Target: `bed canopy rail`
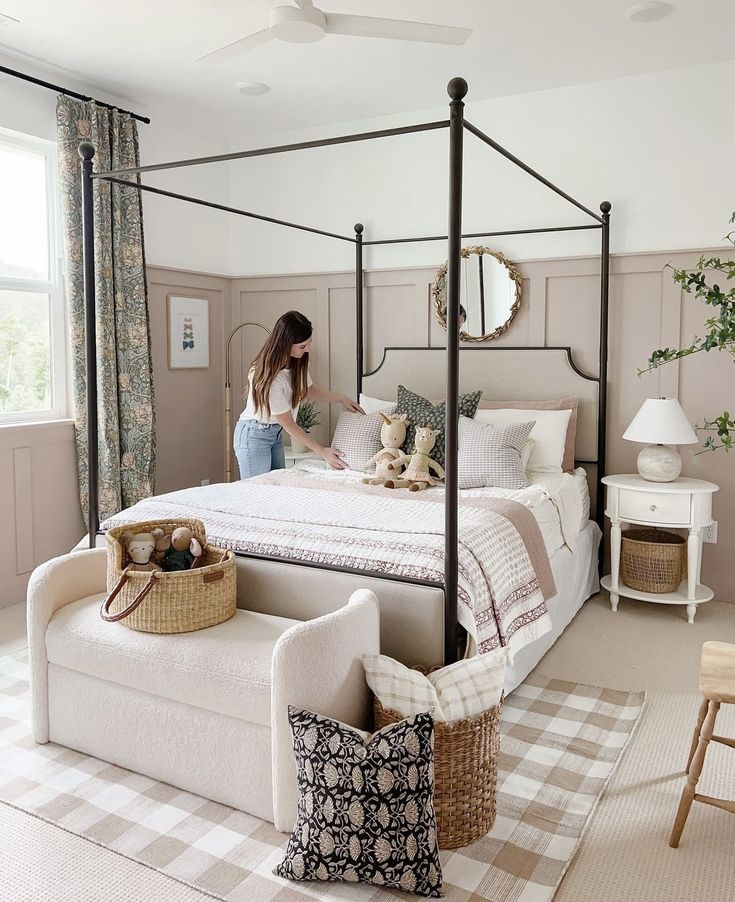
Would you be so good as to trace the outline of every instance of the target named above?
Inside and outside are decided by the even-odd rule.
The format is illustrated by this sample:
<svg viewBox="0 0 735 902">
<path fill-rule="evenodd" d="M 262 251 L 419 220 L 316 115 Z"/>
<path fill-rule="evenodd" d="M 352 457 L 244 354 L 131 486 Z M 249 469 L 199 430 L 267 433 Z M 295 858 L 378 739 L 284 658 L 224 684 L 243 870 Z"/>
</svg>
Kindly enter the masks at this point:
<svg viewBox="0 0 735 902">
<path fill-rule="evenodd" d="M 601 253 L 599 423 L 597 465 L 597 511 L 600 518 L 602 506 L 602 476 L 605 470 L 605 409 L 606 397 L 610 203 L 601 204 L 601 217 L 567 194 L 464 119 L 464 99 L 469 88 L 464 78 L 452 78 L 447 88 L 450 99 L 448 119 L 323 139 L 107 171 L 93 172 L 94 146 L 84 141 L 78 149 L 82 160 L 82 206 L 87 383 L 88 483 L 88 520 L 90 548 L 94 546 L 99 528 L 96 327 L 93 195 L 95 181 L 103 181 L 250 218 L 355 244 L 355 278 L 357 366 L 357 391 L 361 389 L 364 372 L 364 281 L 363 250 L 364 246 L 447 240 L 448 248 L 446 377 L 445 382 L 446 411 L 445 556 L 444 579 L 444 663 L 454 662 L 458 655 L 458 454 L 459 320 L 462 238 L 470 238 L 598 229 L 602 232 Z M 291 222 L 142 184 L 140 174 L 187 167 L 400 136 L 448 128 L 449 132 L 449 186 L 447 235 L 364 240 L 364 226 L 355 224 L 353 237 Z M 462 233 L 463 139 L 466 130 L 594 220 L 594 224 Z"/>
</svg>

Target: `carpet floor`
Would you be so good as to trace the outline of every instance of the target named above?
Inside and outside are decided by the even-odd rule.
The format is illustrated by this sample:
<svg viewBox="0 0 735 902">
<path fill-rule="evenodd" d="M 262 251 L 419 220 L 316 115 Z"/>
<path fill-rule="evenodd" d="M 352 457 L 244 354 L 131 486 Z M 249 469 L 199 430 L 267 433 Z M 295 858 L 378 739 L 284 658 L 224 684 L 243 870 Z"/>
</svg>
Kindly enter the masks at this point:
<svg viewBox="0 0 735 902">
<path fill-rule="evenodd" d="M 0 800 L 228 902 L 296 902 L 314 897 L 331 902 L 376 902 L 404 895 L 383 888 L 335 883 L 294 883 L 275 876 L 272 869 L 283 860 L 286 837 L 264 821 L 54 743 L 38 746 L 30 733 L 27 649 L 0 656 Z M 441 855 L 446 895 L 457 902 L 550 902 L 574 854 L 587 824 L 638 722 L 645 694 L 592 687 L 533 675 L 506 700 L 501 721 L 501 753 L 498 765 L 497 818 L 491 832 L 470 845 Z"/>
<path fill-rule="evenodd" d="M 678 851 L 669 848 L 667 842 L 683 781 L 683 768 L 698 707 L 697 673 L 701 643 L 711 638 L 735 643 L 735 605 L 713 602 L 700 607 L 694 626 L 687 625 L 680 609 L 621 600 L 619 613 L 612 614 L 604 594 L 590 600 L 538 667 L 536 673 L 571 680 L 647 691 L 646 709 L 639 726 L 596 811 L 580 847 L 555 896 L 556 902 L 724 902 L 731 899 L 735 876 L 735 817 L 705 806 L 694 805 Z M 5 805 L 0 805 L 0 829 L 6 854 L 0 855 L 0 901 L 5 902 L 92 902 L 138 902 L 204 902 L 212 897 Z M 710 749 L 700 785 L 703 792 L 735 798 L 735 753 L 715 745 Z M 22 618 L 17 607 L 0 611 L 0 649 L 23 647 Z M 735 736 L 735 710 L 723 706 L 717 731 Z"/>
</svg>

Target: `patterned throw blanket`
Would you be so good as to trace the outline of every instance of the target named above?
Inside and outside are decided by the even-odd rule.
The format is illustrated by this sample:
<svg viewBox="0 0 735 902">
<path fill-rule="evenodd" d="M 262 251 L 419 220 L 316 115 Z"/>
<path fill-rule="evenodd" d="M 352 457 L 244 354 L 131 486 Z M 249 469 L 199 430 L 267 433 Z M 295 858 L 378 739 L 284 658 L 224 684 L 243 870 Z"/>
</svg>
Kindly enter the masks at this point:
<svg viewBox="0 0 735 902">
<path fill-rule="evenodd" d="M 293 471 L 276 471 L 254 479 L 182 490 L 146 499 L 103 522 L 103 529 L 143 520 L 195 517 L 203 521 L 209 542 L 236 551 L 349 567 L 443 583 L 444 553 L 444 498 L 431 499 L 430 492 L 412 493 L 353 484 L 326 484 Z M 552 627 L 545 602 L 557 592 L 538 523 L 523 504 L 499 498 L 459 498 L 459 620 L 475 640 L 479 652 L 487 652 L 503 644 L 512 654 L 548 631 Z"/>
</svg>

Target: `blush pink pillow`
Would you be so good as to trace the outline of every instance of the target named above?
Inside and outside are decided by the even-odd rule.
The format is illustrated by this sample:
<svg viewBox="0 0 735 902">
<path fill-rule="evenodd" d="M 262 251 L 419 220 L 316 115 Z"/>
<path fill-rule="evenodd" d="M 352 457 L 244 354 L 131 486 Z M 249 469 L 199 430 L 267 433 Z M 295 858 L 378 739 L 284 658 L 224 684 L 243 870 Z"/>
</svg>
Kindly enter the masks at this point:
<svg viewBox="0 0 735 902">
<path fill-rule="evenodd" d="M 500 409 L 541 410 L 572 410 L 567 428 L 562 467 L 563 471 L 571 471 L 575 469 L 575 448 L 578 404 L 578 399 L 574 397 L 568 397 L 557 400 L 539 401 L 490 401 L 482 399 L 479 405 L 479 409 L 495 410 Z"/>
</svg>

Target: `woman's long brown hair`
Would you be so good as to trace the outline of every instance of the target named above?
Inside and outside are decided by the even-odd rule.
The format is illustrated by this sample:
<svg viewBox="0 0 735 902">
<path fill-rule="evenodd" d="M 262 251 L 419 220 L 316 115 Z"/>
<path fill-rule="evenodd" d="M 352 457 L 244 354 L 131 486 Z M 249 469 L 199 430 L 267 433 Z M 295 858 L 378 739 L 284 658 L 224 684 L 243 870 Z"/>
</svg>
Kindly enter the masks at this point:
<svg viewBox="0 0 735 902">
<path fill-rule="evenodd" d="M 312 335 L 312 324 L 304 315 L 297 311 L 288 311 L 278 319 L 270 336 L 261 349 L 254 361 L 252 367 L 253 372 L 252 383 L 253 403 L 255 412 L 270 419 L 269 393 L 274 379 L 280 370 L 286 368 L 290 370 L 292 390 L 292 408 L 296 407 L 306 396 L 308 388 L 307 382 L 309 359 L 308 352 L 300 358 L 291 357 L 291 346 L 307 341 Z"/>
</svg>

